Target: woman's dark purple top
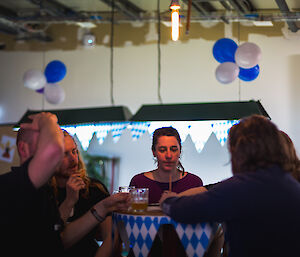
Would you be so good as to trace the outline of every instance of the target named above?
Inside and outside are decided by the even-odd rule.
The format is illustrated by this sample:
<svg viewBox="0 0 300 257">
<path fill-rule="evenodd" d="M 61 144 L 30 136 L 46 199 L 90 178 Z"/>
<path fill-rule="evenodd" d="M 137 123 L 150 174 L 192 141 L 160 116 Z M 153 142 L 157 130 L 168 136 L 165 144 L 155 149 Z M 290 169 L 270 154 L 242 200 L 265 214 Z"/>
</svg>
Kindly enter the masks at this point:
<svg viewBox="0 0 300 257">
<path fill-rule="evenodd" d="M 149 204 L 154 203 L 158 203 L 160 198 L 162 194 L 165 190 L 169 190 L 169 183 L 163 182 L 159 182 L 151 179 L 145 176 L 144 173 L 141 173 L 136 175 L 131 179 L 130 186 L 134 186 L 138 188 L 149 188 Z M 174 182 L 172 182 L 172 191 L 178 193 L 182 192 L 191 188 L 193 188 L 203 186 L 203 182 L 202 181 L 199 177 L 193 174 L 189 173 L 187 175 L 180 179 Z"/>
</svg>

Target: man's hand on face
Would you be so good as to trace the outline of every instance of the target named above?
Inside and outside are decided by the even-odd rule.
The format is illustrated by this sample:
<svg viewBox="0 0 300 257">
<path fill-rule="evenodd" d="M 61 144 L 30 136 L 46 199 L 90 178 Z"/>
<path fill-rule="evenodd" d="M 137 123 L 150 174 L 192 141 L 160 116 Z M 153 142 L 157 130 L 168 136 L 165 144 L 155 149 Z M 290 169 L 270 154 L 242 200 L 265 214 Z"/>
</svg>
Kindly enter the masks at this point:
<svg viewBox="0 0 300 257">
<path fill-rule="evenodd" d="M 67 194 L 66 199 L 69 203 L 70 204 L 75 205 L 79 198 L 79 192 L 80 190 L 85 188 L 86 186 L 83 180 L 80 176 L 79 174 L 72 174 L 69 178 L 66 184 L 66 192 Z"/>
</svg>

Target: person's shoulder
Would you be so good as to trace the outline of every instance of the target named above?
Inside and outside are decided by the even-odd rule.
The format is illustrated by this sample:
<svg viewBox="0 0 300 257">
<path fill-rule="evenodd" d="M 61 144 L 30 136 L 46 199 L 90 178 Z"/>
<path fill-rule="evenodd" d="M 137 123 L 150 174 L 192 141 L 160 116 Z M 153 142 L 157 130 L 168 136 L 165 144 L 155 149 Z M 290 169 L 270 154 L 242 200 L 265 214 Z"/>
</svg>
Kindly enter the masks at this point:
<svg viewBox="0 0 300 257">
<path fill-rule="evenodd" d="M 21 173 L 19 167 L 13 167 L 15 168 L 10 170 L 12 171 L 9 171 L 0 175 L 0 179 L 1 189 L 3 189 L 5 187 L 11 187 L 12 183 L 14 183 L 18 181 L 18 180 L 21 181 L 21 176 L 25 175 Z M 15 187 L 15 184 L 14 185 Z"/>
<path fill-rule="evenodd" d="M 139 173 L 133 176 L 132 179 L 133 180 L 137 180 L 144 179 L 145 178 L 145 174 L 148 172 L 143 172 Z"/>
<path fill-rule="evenodd" d="M 11 167 L 11 171 L 10 171 L 6 173 L 1 176 L 1 184 L 3 184 L 3 188 L 5 185 L 9 186 L 12 181 L 16 187 L 20 189 L 19 187 L 26 188 L 26 190 L 28 190 L 37 191 L 32 182 L 30 179 L 28 172 L 28 167 L 30 162 L 32 158 L 30 158 L 20 166 Z"/>
<path fill-rule="evenodd" d="M 27 208 L 22 209 L 26 203 L 35 201 L 36 197 L 38 194 L 38 190 L 34 186 L 29 177 L 28 173 L 27 164 L 21 166 L 12 168 L 11 171 L 5 173 L 0 176 L 0 195 L 4 197 L 2 197 L 2 207 L 1 211 L 4 213 L 10 213 L 16 211 L 16 213 L 21 213 Z"/>
<path fill-rule="evenodd" d="M 187 171 L 186 177 L 191 180 L 196 181 L 197 181 L 201 182 L 202 185 L 202 180 L 199 176 L 198 176 L 192 173 L 188 172 Z"/>
<path fill-rule="evenodd" d="M 201 178 L 197 175 L 189 172 L 186 172 L 186 176 L 187 176 L 200 179 Z"/>
<path fill-rule="evenodd" d="M 144 180 L 149 180 L 149 179 L 147 175 L 148 173 L 152 173 L 150 172 L 144 172 L 137 174 L 133 176 L 130 182 L 130 185 L 133 186 L 138 186 L 140 183 L 146 181 Z"/>
<path fill-rule="evenodd" d="M 97 192 L 105 193 L 103 194 L 109 195 L 109 192 L 107 188 L 104 183 L 99 180 L 94 178 L 90 178 L 90 190 L 99 191 Z"/>
</svg>

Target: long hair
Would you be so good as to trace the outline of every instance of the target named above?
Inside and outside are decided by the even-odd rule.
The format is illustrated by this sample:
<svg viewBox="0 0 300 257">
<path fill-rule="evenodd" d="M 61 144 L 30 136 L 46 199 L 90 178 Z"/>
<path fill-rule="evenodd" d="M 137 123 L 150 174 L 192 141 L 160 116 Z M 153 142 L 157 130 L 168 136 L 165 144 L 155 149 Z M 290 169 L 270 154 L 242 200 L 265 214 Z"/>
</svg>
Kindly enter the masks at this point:
<svg viewBox="0 0 300 257">
<path fill-rule="evenodd" d="M 100 183 L 90 179 L 88 176 L 85 164 L 81 155 L 79 151 L 78 152 L 78 171 L 80 175 L 86 186 L 83 190 L 80 190 L 80 194 L 85 198 L 88 198 L 89 194 L 89 190 L 90 186 L 92 186 L 96 187 L 104 193 L 108 195 L 110 195 L 109 194 L 103 185 Z M 53 176 L 50 181 L 50 185 L 52 186 L 54 190 L 54 194 L 57 196 L 58 191 L 57 187 L 57 183 L 56 178 L 57 177 Z M 67 131 L 63 130 L 64 137 L 70 136 L 69 137 L 72 139 L 76 146 L 77 148 L 77 145 L 74 139 Z"/>
<path fill-rule="evenodd" d="M 163 127 L 156 129 L 153 133 L 152 142 L 152 146 L 151 148 L 153 152 L 156 150 L 157 142 L 158 144 L 158 139 L 162 136 L 173 136 L 176 138 L 180 148 L 180 152 L 181 154 L 182 147 L 181 140 L 180 136 L 178 132 L 175 128 L 171 127 Z M 184 175 L 185 170 L 179 159 L 177 169 L 180 170 Z"/>
<path fill-rule="evenodd" d="M 280 131 L 280 133 L 283 139 L 286 144 L 289 155 L 289 165 L 286 165 L 286 169 L 291 172 L 291 174 L 299 183 L 300 181 L 300 161 L 298 157 L 293 143 L 289 136 L 284 132 L 282 131 Z"/>
<path fill-rule="evenodd" d="M 274 165 L 279 165 L 284 171 L 290 172 L 289 167 L 289 160 L 287 148 L 275 124 L 265 117 L 258 115 L 253 115 L 243 119 L 237 124 L 232 127 L 229 132 L 228 143 L 228 147 L 231 154 L 231 161 L 233 174 L 251 171 L 255 171 L 261 168 L 267 168 Z"/>
</svg>

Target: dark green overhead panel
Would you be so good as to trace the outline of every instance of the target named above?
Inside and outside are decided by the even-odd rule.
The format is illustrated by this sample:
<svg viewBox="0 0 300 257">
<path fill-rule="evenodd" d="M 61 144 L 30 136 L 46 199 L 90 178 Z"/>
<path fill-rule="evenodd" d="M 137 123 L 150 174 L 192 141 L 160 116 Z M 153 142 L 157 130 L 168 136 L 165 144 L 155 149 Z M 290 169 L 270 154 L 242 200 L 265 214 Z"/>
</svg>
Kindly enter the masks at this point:
<svg viewBox="0 0 300 257">
<path fill-rule="evenodd" d="M 259 101 L 247 101 L 243 102 L 221 102 L 199 103 L 173 104 L 143 105 L 133 116 L 127 107 L 122 106 L 91 108 L 69 109 L 45 110 L 42 111 L 53 113 L 57 115 L 60 125 L 94 124 L 105 122 L 136 121 L 182 121 L 205 120 L 235 120 L 254 114 L 259 114 L 270 118 L 268 114 Z M 29 122 L 28 115 L 35 114 L 41 112 L 42 110 L 28 110 L 16 125 L 17 128 L 21 122 Z"/>
<path fill-rule="evenodd" d="M 60 125 L 66 125 L 87 124 L 91 124 L 103 122 L 127 121 L 131 118 L 132 114 L 127 107 L 119 106 L 112 107 L 90 108 L 55 110 L 42 110 L 45 112 L 50 112 L 58 116 L 58 120 Z M 17 124 L 17 127 L 21 123 L 25 122 L 29 122 L 28 115 L 35 114 L 41 112 L 41 110 L 38 111 L 34 110 L 28 110 L 22 117 Z"/>
<path fill-rule="evenodd" d="M 132 116 L 131 121 L 182 121 L 205 120 L 234 120 L 242 118 L 253 114 L 257 114 L 265 116 L 269 118 L 269 116 L 259 101 L 245 101 L 243 102 L 221 102 L 199 103 L 177 104 L 144 105 L 138 110 L 136 114 Z"/>
</svg>

